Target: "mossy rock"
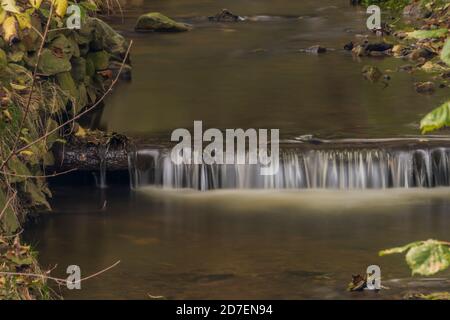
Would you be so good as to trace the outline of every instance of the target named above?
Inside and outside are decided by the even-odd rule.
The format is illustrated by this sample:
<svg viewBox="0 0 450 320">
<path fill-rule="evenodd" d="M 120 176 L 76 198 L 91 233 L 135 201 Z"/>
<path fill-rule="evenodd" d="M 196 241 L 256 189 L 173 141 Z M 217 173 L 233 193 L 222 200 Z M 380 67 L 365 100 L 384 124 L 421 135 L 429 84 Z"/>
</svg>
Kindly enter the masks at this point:
<svg viewBox="0 0 450 320">
<path fill-rule="evenodd" d="M 82 82 L 86 76 L 86 67 L 87 69 L 86 63 L 86 59 L 80 57 L 78 58 L 73 58 L 71 61 L 72 67 L 71 74 L 74 80 L 78 82 Z"/>
<path fill-rule="evenodd" d="M 99 52 L 94 52 L 88 53 L 87 58 L 87 60 L 93 61 L 92 62 L 95 68 L 95 70 L 104 70 L 108 68 L 110 55 L 105 51 L 97 51 Z"/>
<path fill-rule="evenodd" d="M 58 35 L 58 36 L 53 39 L 49 46 L 49 47 L 53 52 L 53 53 L 62 58 L 70 60 L 72 57 L 75 51 L 75 45 L 78 46 L 75 42 L 72 43 L 65 35 L 61 34 Z"/>
<path fill-rule="evenodd" d="M 61 89 L 72 98 L 76 100 L 78 99 L 78 92 L 77 87 L 73 78 L 72 77 L 70 72 L 64 72 L 56 74 L 56 78 L 57 82 Z"/>
<path fill-rule="evenodd" d="M 71 70 L 71 64 L 69 60 L 65 57 L 61 57 L 56 55 L 52 50 L 45 48 L 42 53 L 39 63 L 38 68 L 40 72 L 46 75 L 54 75 L 63 72 L 67 72 Z"/>
<path fill-rule="evenodd" d="M 189 25 L 182 23 L 177 22 L 169 18 L 158 12 L 152 12 L 146 14 L 139 17 L 135 26 L 135 31 L 142 32 L 154 31 L 155 32 L 179 32 L 188 31 L 192 28 Z"/>
</svg>

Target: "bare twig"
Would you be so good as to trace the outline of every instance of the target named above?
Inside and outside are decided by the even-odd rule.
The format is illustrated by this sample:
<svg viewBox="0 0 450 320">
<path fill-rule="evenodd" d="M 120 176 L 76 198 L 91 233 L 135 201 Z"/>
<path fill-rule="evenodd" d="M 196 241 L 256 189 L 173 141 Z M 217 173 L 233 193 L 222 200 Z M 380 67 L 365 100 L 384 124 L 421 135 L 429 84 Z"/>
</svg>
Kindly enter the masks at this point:
<svg viewBox="0 0 450 320">
<path fill-rule="evenodd" d="M 76 168 L 74 168 L 69 170 L 61 172 L 56 172 L 52 174 L 46 175 L 26 175 L 16 174 L 5 172 L 0 173 L 7 176 L 19 177 L 24 178 L 50 178 L 58 176 L 67 174 L 71 172 L 79 170 Z"/>
<path fill-rule="evenodd" d="M 1 275 L 20 276 L 31 277 L 36 278 L 40 278 L 54 281 L 60 285 L 66 285 L 67 283 L 67 279 L 65 279 L 49 276 L 42 274 L 29 273 L 13 272 L 0 272 Z M 117 266 L 121 261 L 119 260 L 113 264 L 112 265 L 97 272 L 84 278 L 82 278 L 73 282 L 74 284 L 81 283 L 81 282 L 95 277 Z"/>
<path fill-rule="evenodd" d="M 7 210 L 11 203 L 15 198 L 17 194 L 17 193 L 15 190 L 13 193 L 8 199 L 5 204 L 3 209 L 2 210 L 0 214 L 0 221 L 3 217 L 3 216 Z"/>
</svg>

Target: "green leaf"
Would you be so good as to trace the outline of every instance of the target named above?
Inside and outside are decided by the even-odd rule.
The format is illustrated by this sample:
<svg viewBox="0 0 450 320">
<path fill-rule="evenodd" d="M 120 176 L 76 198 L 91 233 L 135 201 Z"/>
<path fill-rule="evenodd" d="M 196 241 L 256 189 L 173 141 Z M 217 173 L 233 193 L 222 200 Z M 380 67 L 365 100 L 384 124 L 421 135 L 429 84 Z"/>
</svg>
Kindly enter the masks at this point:
<svg viewBox="0 0 450 320">
<path fill-rule="evenodd" d="M 447 39 L 441 52 L 441 53 L 440 57 L 442 61 L 443 61 L 448 65 L 450 66 L 450 38 L 447 38 Z"/>
<path fill-rule="evenodd" d="M 409 38 L 421 40 L 421 39 L 438 38 L 444 37 L 448 34 L 448 29 L 444 28 L 440 28 L 442 29 L 428 30 L 417 30 L 410 32 L 407 33 L 407 37 Z"/>
<path fill-rule="evenodd" d="M 450 248 L 442 242 L 435 240 L 430 239 L 418 245 L 411 247 L 406 255 L 406 260 L 408 264 L 412 271 L 412 274 L 428 275 L 432 275 L 449 267 L 450 265 Z"/>
<path fill-rule="evenodd" d="M 436 130 L 441 128 L 445 126 L 450 126 L 450 100 L 443 104 L 426 115 L 420 122 L 420 127 L 422 134 Z"/>
</svg>

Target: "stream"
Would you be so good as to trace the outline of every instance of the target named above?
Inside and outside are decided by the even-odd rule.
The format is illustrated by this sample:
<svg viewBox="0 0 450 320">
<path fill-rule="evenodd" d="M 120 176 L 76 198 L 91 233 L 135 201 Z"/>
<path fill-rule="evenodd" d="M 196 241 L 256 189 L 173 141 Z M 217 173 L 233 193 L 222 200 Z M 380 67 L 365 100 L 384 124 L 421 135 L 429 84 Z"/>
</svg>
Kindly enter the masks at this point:
<svg viewBox="0 0 450 320">
<path fill-rule="evenodd" d="M 54 268 L 51 275 L 65 278 L 67 265 L 79 265 L 83 276 L 94 273 L 120 260 L 120 265 L 97 277 L 83 282 L 81 291 L 54 287 L 67 299 L 147 299 L 151 298 L 190 299 L 399 299 L 412 292 L 450 291 L 449 271 L 430 279 L 412 277 L 402 255 L 379 257 L 377 251 L 419 240 L 448 239 L 450 222 L 450 150 L 442 148 L 392 151 L 384 149 L 301 152 L 282 150 L 281 174 L 263 180 L 252 167 L 205 168 L 200 166 L 175 168 L 166 155 L 150 148 L 138 150 L 130 162 L 130 185 L 111 185 L 104 189 L 88 186 L 53 185 L 52 213 L 40 215 L 23 235 L 39 252 L 39 261 L 44 268 Z M 309 134 L 325 139 L 405 138 L 419 135 L 418 124 L 421 117 L 449 97 L 449 89 L 438 89 L 434 95 L 419 95 L 412 85 L 424 75 L 393 72 L 387 86 L 363 80 L 360 69 L 367 64 L 393 70 L 408 62 L 392 58 L 355 58 L 342 47 L 356 35 L 365 33 L 366 14 L 362 8 L 349 6 L 348 0 L 269 1 L 154 0 L 123 2 L 124 16 L 106 19 L 113 27 L 135 42 L 132 52 L 133 81 L 120 83 L 108 99 L 98 124 L 108 130 L 142 138 L 168 140 L 173 129 L 192 127 L 194 120 L 202 120 L 205 128 L 279 128 L 282 139 L 290 141 Z M 138 15 L 155 10 L 195 27 L 192 31 L 176 34 L 139 34 L 132 31 Z M 368 266 L 374 264 L 381 266 L 382 284 L 390 289 L 349 293 L 346 289 L 354 274 L 363 274 Z M 205 19 L 223 8 L 252 19 L 237 23 L 213 23 Z M 318 44 L 328 48 L 328 52 L 319 56 L 299 51 Z"/>
</svg>

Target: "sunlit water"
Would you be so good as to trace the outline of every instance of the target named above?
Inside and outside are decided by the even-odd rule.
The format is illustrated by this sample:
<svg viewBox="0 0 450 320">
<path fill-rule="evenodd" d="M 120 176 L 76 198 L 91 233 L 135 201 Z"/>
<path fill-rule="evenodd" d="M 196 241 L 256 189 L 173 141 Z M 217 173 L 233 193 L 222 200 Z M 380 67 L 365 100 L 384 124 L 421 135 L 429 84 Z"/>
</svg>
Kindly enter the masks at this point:
<svg viewBox="0 0 450 320">
<path fill-rule="evenodd" d="M 397 153 L 393 158 L 382 150 L 344 156 L 348 160 L 339 162 L 339 154 L 315 151 L 300 165 L 294 153 L 283 166 L 284 178 L 272 183 L 272 190 L 249 190 L 244 188 L 265 186 L 261 182 L 236 184 L 230 179 L 216 186 L 220 190 L 200 192 L 201 184 L 185 184 L 183 178 L 170 165 L 158 171 L 164 179 L 153 181 L 146 160 L 141 168 L 134 163 L 130 171 L 139 176 L 136 190 L 118 187 L 102 190 L 91 188 L 54 188 L 53 213 L 41 216 L 24 235 L 39 250 L 42 266 L 54 269 L 51 275 L 64 277 L 67 265 L 78 264 L 84 277 L 121 260 L 117 267 L 83 283 L 80 291 L 61 290 L 65 298 L 128 298 L 147 299 L 151 296 L 187 299 L 249 298 L 274 299 L 346 298 L 361 299 L 400 298 L 409 291 L 450 291 L 448 280 L 426 281 L 411 276 L 402 256 L 377 257 L 378 250 L 422 239 L 448 239 L 450 220 L 450 188 L 406 188 L 404 187 L 448 185 L 448 159 L 445 151 L 437 160 L 436 152 Z M 356 34 L 364 32 L 366 16 L 361 8 L 348 7 L 348 1 L 246 1 L 129 1 L 125 8 L 125 24 L 114 18 L 113 25 L 133 41 L 133 82 L 121 84 L 108 100 L 101 122 L 108 130 L 167 139 L 174 128 L 192 126 L 194 120 L 204 120 L 204 127 L 233 128 L 279 128 L 283 138 L 311 134 L 323 137 L 389 137 L 417 134 L 418 119 L 449 96 L 447 91 L 439 90 L 432 97 L 414 93 L 413 84 L 420 76 L 394 72 L 387 87 L 365 81 L 360 74 L 365 63 L 392 70 L 407 62 L 394 59 L 355 59 L 341 48 Z M 160 11 L 174 18 L 194 25 L 194 31 L 178 34 L 136 34 L 131 31 L 137 15 L 150 11 Z M 349 293 L 345 290 L 352 274 L 363 273 L 370 264 L 379 264 L 382 272 L 382 284 L 391 289 L 378 292 Z M 201 18 L 216 13 L 224 7 L 244 16 L 268 15 L 274 19 L 233 24 L 214 24 Z M 298 51 L 317 43 L 334 50 L 319 56 L 306 54 Z M 351 183 L 358 189 L 374 186 L 379 190 L 328 190 L 315 188 L 348 188 Z M 305 191 L 301 174 L 313 182 Z M 193 181 L 202 176 L 186 169 Z M 287 185 L 291 190 L 276 190 Z"/>
</svg>

